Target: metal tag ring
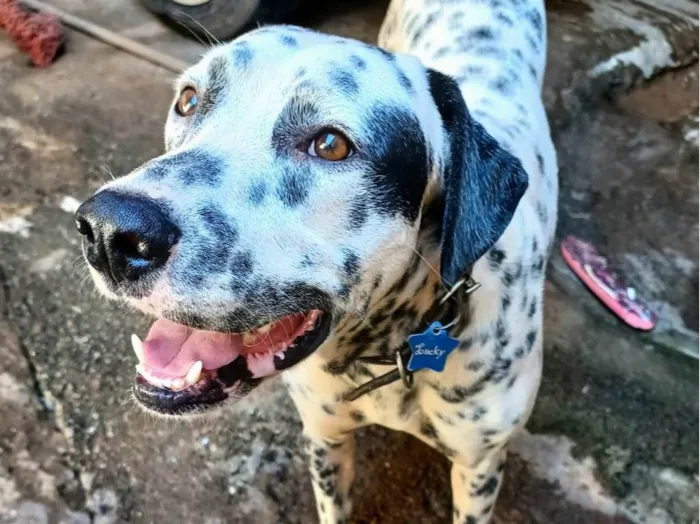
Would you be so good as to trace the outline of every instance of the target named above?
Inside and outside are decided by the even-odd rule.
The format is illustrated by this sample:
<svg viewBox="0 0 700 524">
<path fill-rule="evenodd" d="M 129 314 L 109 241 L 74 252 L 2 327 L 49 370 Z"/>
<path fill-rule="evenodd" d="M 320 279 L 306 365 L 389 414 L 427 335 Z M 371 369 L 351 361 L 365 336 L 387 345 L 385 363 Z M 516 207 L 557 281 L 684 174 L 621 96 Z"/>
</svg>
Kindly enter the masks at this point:
<svg viewBox="0 0 700 524">
<path fill-rule="evenodd" d="M 413 374 L 405 368 L 403 360 L 400 351 L 396 351 L 396 360 L 397 368 L 399 372 L 401 379 L 404 385 L 407 389 L 411 389 L 413 385 Z"/>
</svg>

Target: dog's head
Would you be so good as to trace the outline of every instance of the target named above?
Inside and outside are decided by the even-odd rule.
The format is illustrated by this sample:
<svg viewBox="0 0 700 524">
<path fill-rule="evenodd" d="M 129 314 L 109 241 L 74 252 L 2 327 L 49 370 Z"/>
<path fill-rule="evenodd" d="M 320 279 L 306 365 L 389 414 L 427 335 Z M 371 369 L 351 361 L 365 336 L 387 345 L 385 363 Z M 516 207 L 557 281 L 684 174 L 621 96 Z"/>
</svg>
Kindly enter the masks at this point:
<svg viewBox="0 0 700 524">
<path fill-rule="evenodd" d="M 519 164 L 470 118 L 457 85 L 446 76 L 423 67 L 416 58 L 391 54 L 361 43 L 291 27 L 273 27 L 252 32 L 227 45 L 216 47 L 180 77 L 165 129 L 166 152 L 127 175 L 108 184 L 82 205 L 75 216 L 88 263 L 97 285 L 108 297 L 122 300 L 157 318 L 144 341 L 132 340 L 140 362 L 135 388 L 137 399 L 149 409 L 170 414 L 192 411 L 244 395 L 264 378 L 295 365 L 328 340 L 338 322 L 358 306 L 358 297 L 368 297 L 377 281 L 388 283 L 401 278 L 416 246 L 424 205 L 433 200 L 445 201 L 442 224 L 441 271 L 446 281 L 455 281 L 504 231 L 528 182 Z"/>
</svg>

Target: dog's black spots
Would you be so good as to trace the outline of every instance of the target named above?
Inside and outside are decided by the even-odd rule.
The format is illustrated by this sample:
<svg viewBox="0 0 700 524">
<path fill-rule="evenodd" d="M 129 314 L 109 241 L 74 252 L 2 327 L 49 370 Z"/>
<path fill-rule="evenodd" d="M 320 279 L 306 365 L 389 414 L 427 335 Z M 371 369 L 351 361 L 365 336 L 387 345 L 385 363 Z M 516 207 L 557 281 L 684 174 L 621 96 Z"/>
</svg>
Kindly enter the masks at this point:
<svg viewBox="0 0 700 524">
<path fill-rule="evenodd" d="M 249 275 L 253 269 L 253 257 L 251 251 L 242 251 L 233 255 L 229 264 L 230 269 L 235 278 L 238 278 Z"/>
<path fill-rule="evenodd" d="M 350 230 L 359 230 L 365 225 L 369 217 L 369 211 L 367 201 L 361 196 L 354 199 L 350 204 L 348 212 L 347 225 Z"/>
<path fill-rule="evenodd" d="M 422 38 L 425 33 L 434 25 L 439 16 L 439 12 L 437 11 L 432 13 L 425 18 L 424 22 L 415 29 L 411 38 L 409 48 L 414 48 L 417 44 Z"/>
<path fill-rule="evenodd" d="M 334 415 L 335 413 L 335 411 L 332 406 L 331 406 L 327 404 L 323 404 L 322 407 L 322 409 L 326 414 L 330 415 Z"/>
<path fill-rule="evenodd" d="M 489 251 L 487 256 L 491 269 L 496 270 L 500 267 L 504 260 L 505 260 L 506 256 L 505 252 L 500 249 L 494 248 Z"/>
<path fill-rule="evenodd" d="M 466 36 L 469 40 L 474 41 L 490 41 L 496 39 L 496 34 L 492 28 L 487 26 L 480 26 L 469 30 Z"/>
<path fill-rule="evenodd" d="M 537 80 L 538 78 L 538 74 L 536 69 L 534 65 L 532 64 L 528 64 L 528 70 L 533 79 Z"/>
<path fill-rule="evenodd" d="M 181 182 L 186 185 L 202 184 L 203 185 L 216 186 L 223 179 L 224 163 L 214 156 L 200 149 L 191 149 L 163 158 L 156 159 L 145 166 L 146 176 L 150 179 L 161 180 L 171 175 L 175 176 Z"/>
<path fill-rule="evenodd" d="M 482 436 L 487 437 L 489 437 L 497 435 L 499 432 L 499 431 L 492 429 L 483 429 L 481 432 Z"/>
<path fill-rule="evenodd" d="M 493 89 L 499 93 L 506 96 L 510 96 L 514 93 L 515 83 L 512 78 L 510 78 L 504 75 L 501 75 L 489 83 L 489 87 Z"/>
<path fill-rule="evenodd" d="M 501 342 L 508 337 L 505 321 L 504 317 L 501 316 L 497 321 L 494 334 L 498 344 L 501 345 L 505 345 Z"/>
<path fill-rule="evenodd" d="M 540 12 L 536 9 L 532 9 L 525 12 L 525 18 L 531 25 L 534 30 L 535 37 L 538 41 L 542 41 L 544 34 L 544 25 L 542 16 Z"/>
<path fill-rule="evenodd" d="M 365 60 L 357 55 L 351 55 L 350 57 L 350 61 L 354 67 L 358 69 L 359 70 L 363 71 L 367 68 L 367 64 Z"/>
<path fill-rule="evenodd" d="M 518 375 L 514 375 L 514 376 L 510 378 L 506 385 L 507 390 L 508 389 L 511 389 L 517 380 L 518 379 Z"/>
<path fill-rule="evenodd" d="M 348 282 L 343 282 L 339 287 L 337 291 L 337 295 L 342 299 L 347 300 L 350 298 L 351 287 L 352 287 L 350 283 Z"/>
<path fill-rule="evenodd" d="M 432 59 L 434 60 L 438 60 L 447 56 L 453 53 L 453 49 L 449 47 L 441 47 L 433 53 Z"/>
<path fill-rule="evenodd" d="M 207 79 L 204 90 L 201 95 L 197 113 L 198 119 L 210 113 L 224 94 L 229 84 L 229 65 L 226 59 L 222 57 L 216 57 L 210 63 L 207 69 Z"/>
<path fill-rule="evenodd" d="M 305 203 L 308 197 L 313 180 L 310 169 L 306 166 L 289 166 L 284 170 L 277 187 L 277 195 L 284 204 L 288 207 L 296 207 Z"/>
<path fill-rule="evenodd" d="M 479 360 L 471 360 L 467 366 L 467 369 L 474 372 L 478 371 L 483 368 L 484 364 L 485 365 L 483 361 Z"/>
<path fill-rule="evenodd" d="M 457 452 L 443 443 L 443 442 L 438 439 L 434 443 L 435 449 L 447 458 L 451 458 L 457 455 Z"/>
<path fill-rule="evenodd" d="M 280 37 L 280 41 L 284 46 L 291 47 L 298 47 L 298 41 L 293 36 L 289 35 L 283 35 Z"/>
<path fill-rule="evenodd" d="M 500 461 L 498 467 L 497 466 L 497 471 L 498 473 L 502 473 L 504 471 L 505 467 L 505 460 L 501 460 L 503 461 Z"/>
<path fill-rule="evenodd" d="M 247 69 L 253 59 L 254 53 L 249 43 L 245 42 L 237 42 L 233 48 L 233 62 L 236 67 L 244 70 Z"/>
<path fill-rule="evenodd" d="M 214 238 L 219 243 L 229 246 L 233 245 L 238 239 L 238 233 L 236 229 L 234 219 L 226 216 L 223 210 L 216 204 L 211 203 L 198 209 L 197 213 L 210 236 Z"/>
<path fill-rule="evenodd" d="M 297 71 L 295 75 L 296 80 L 297 79 L 300 79 L 304 77 L 307 73 L 307 69 L 304 67 L 300 67 Z"/>
<path fill-rule="evenodd" d="M 524 293 L 521 298 L 520 305 L 520 312 L 525 312 L 527 308 L 528 300 L 529 299 L 528 295 Z"/>
<path fill-rule="evenodd" d="M 416 387 L 404 392 L 399 406 L 399 415 L 402 419 L 406 419 L 414 412 L 416 408 L 416 403 L 417 391 Z"/>
<path fill-rule="evenodd" d="M 532 264 L 531 269 L 534 274 L 538 274 L 542 272 L 544 268 L 544 257 L 541 255 L 539 255 Z"/>
<path fill-rule="evenodd" d="M 482 512 L 482 516 L 488 516 L 491 512 L 493 508 L 493 506 L 494 505 L 490 504 L 486 506 Z"/>
<path fill-rule="evenodd" d="M 354 96 L 359 92 L 359 85 L 353 74 L 345 70 L 337 69 L 330 72 L 330 78 L 332 85 L 345 95 Z"/>
<path fill-rule="evenodd" d="M 339 470 L 339 464 L 331 464 L 333 465 L 328 465 L 324 467 L 319 470 L 319 475 L 321 479 L 326 479 L 337 474 Z"/>
<path fill-rule="evenodd" d="M 488 374 L 492 383 L 497 384 L 501 383 L 509 374 L 512 366 L 512 359 L 506 358 L 498 357 L 493 364 L 492 368 L 490 369 Z"/>
<path fill-rule="evenodd" d="M 374 50 L 381 52 L 379 53 L 389 62 L 393 64 L 396 60 L 396 59 L 395 55 L 381 48 L 375 46 L 369 45 L 367 46 Z"/>
<path fill-rule="evenodd" d="M 507 27 L 513 27 L 514 23 L 513 19 L 506 14 L 502 13 L 498 13 L 496 16 L 497 21 Z"/>
<path fill-rule="evenodd" d="M 496 476 L 492 476 L 476 491 L 476 495 L 482 497 L 487 497 L 493 495 L 497 491 L 499 483 L 499 478 Z"/>
<path fill-rule="evenodd" d="M 512 302 L 511 296 L 507 294 L 505 294 L 501 296 L 501 308 L 504 312 L 505 311 L 509 308 Z"/>
<path fill-rule="evenodd" d="M 542 155 L 539 151 L 537 151 L 536 156 L 538 167 L 539 172 L 540 174 L 544 174 L 545 167 L 544 164 L 544 159 Z"/>
<path fill-rule="evenodd" d="M 532 252 L 533 254 L 537 252 L 539 247 L 539 246 L 537 238 L 533 237 L 532 242 Z"/>
<path fill-rule="evenodd" d="M 262 204 L 267 194 L 268 189 L 267 184 L 264 180 L 260 180 L 250 185 L 247 192 L 248 201 L 255 206 L 258 206 Z"/>
<path fill-rule="evenodd" d="M 467 79 L 473 77 L 478 77 L 483 75 L 486 71 L 485 67 L 480 65 L 473 65 L 473 64 L 465 67 L 460 71 L 460 75 L 463 75 Z M 489 100 L 482 100 L 481 103 L 485 106 L 491 105 Z"/>
<path fill-rule="evenodd" d="M 538 217 L 543 224 L 547 224 L 546 223 L 548 219 L 548 212 L 546 208 L 542 202 L 538 202 L 536 209 L 536 212 Z"/>
<path fill-rule="evenodd" d="M 438 435 L 436 430 L 432 423 L 427 420 L 423 420 L 420 425 L 419 432 L 424 436 L 429 439 L 437 439 Z"/>
<path fill-rule="evenodd" d="M 487 408 L 483 406 L 477 406 L 474 411 L 472 415 L 471 419 L 473 422 L 477 422 L 483 418 L 488 412 Z"/>
<path fill-rule="evenodd" d="M 512 426 L 518 426 L 516 425 L 520 424 L 521 419 L 518 417 L 517 417 L 513 419 L 511 423 Z"/>
<path fill-rule="evenodd" d="M 487 331 L 482 331 L 479 336 L 479 341 L 480 345 L 484 346 L 485 345 L 490 341 L 491 336 L 489 332 Z"/>
<path fill-rule="evenodd" d="M 501 60 L 506 60 L 506 54 L 503 48 L 496 46 L 487 46 L 480 46 L 475 49 L 475 53 L 480 56 L 485 57 L 489 57 Z"/>
<path fill-rule="evenodd" d="M 514 353 L 514 357 L 515 359 L 519 359 L 523 357 L 525 354 L 525 347 L 523 346 L 519 346 Z"/>
<path fill-rule="evenodd" d="M 343 263 L 343 269 L 344 277 L 348 280 L 354 283 L 359 279 L 360 265 L 360 259 L 357 253 L 347 250 L 343 250 L 345 251 L 345 255 Z"/>
<path fill-rule="evenodd" d="M 369 200 L 378 213 L 391 216 L 399 214 L 411 223 L 417 219 L 427 181 L 429 167 L 427 144 L 419 123 L 415 116 L 402 107 L 375 103 L 365 115 L 366 127 L 363 134 L 364 155 L 370 159 L 368 163 L 371 193 Z"/>
<path fill-rule="evenodd" d="M 448 30 L 456 32 L 461 32 L 464 28 L 464 20 L 463 22 L 464 15 L 464 11 L 459 11 L 452 14 L 448 20 Z M 427 42 L 426 44 L 426 45 L 431 42 Z"/>
<path fill-rule="evenodd" d="M 403 88 L 407 90 L 409 94 L 413 95 L 415 92 L 412 82 L 404 72 L 399 70 L 398 73 L 399 82 Z"/>
<path fill-rule="evenodd" d="M 508 288 L 512 287 L 516 280 L 514 274 L 508 270 L 504 270 L 502 275 L 501 280 L 503 284 L 506 288 Z"/>
<path fill-rule="evenodd" d="M 527 354 L 530 354 L 534 346 L 535 341 L 537 337 L 537 331 L 533 330 L 529 332 L 528 333 L 526 337 L 526 348 Z"/>
<path fill-rule="evenodd" d="M 204 240 L 200 240 L 198 246 L 193 255 L 192 262 L 182 271 L 182 275 L 176 276 L 189 286 L 196 287 L 201 287 L 207 278 L 212 274 L 220 273 L 226 270 L 226 265 L 229 255 L 229 246 L 224 242 Z"/>
<path fill-rule="evenodd" d="M 449 426 L 454 426 L 455 424 L 454 420 L 451 418 L 446 416 L 439 412 L 435 412 L 434 415 L 437 419 Z"/>
<path fill-rule="evenodd" d="M 460 343 L 457 349 L 458 351 L 463 352 L 468 351 L 472 347 L 474 343 L 474 339 L 470 337 L 460 342 Z"/>
<path fill-rule="evenodd" d="M 475 382 L 475 383 L 468 387 L 457 386 L 449 389 L 445 389 L 437 388 L 442 399 L 449 403 L 461 403 L 471 396 L 480 392 L 486 387 L 486 380 L 482 377 Z"/>
<path fill-rule="evenodd" d="M 528 310 L 528 318 L 533 318 L 537 312 L 538 308 L 538 306 L 536 298 L 535 297 L 532 301 Z"/>
<path fill-rule="evenodd" d="M 307 253 L 302 254 L 302 258 L 299 264 L 300 267 L 306 269 L 315 267 L 318 263 L 318 255 L 315 253 Z"/>
<path fill-rule="evenodd" d="M 215 157 L 203 152 L 198 152 L 187 159 L 189 163 L 178 166 L 178 178 L 186 185 L 201 184 L 199 185 L 215 186 L 219 184 L 223 178 L 224 168 L 224 163 Z"/>
<path fill-rule="evenodd" d="M 386 309 L 382 309 L 378 311 L 371 317 L 370 321 L 371 325 L 378 326 L 379 326 L 387 319 L 389 314 L 384 310 Z"/>
<path fill-rule="evenodd" d="M 363 423 L 366 419 L 365 415 L 360 411 L 354 410 L 350 412 L 350 416 L 354 422 L 359 424 Z"/>
<path fill-rule="evenodd" d="M 312 96 L 316 91 L 315 86 L 304 79 L 296 87 L 297 93 L 291 97 L 279 114 L 272 130 L 271 144 L 272 148 L 278 155 L 289 156 L 291 151 L 296 151 L 299 130 L 313 128 L 321 124 L 321 113 Z"/>
</svg>

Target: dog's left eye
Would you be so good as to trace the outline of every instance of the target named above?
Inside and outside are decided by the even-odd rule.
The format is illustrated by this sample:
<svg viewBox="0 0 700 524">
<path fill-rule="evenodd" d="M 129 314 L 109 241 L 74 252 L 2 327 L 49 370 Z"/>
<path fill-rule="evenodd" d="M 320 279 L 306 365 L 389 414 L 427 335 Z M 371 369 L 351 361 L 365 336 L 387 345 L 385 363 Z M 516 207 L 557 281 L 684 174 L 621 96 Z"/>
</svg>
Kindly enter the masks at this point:
<svg viewBox="0 0 700 524">
<path fill-rule="evenodd" d="M 350 141 L 341 133 L 337 131 L 324 131 L 315 137 L 308 146 L 308 154 L 312 156 L 321 158 L 330 161 L 340 161 L 349 158 L 354 152 Z"/>
<path fill-rule="evenodd" d="M 176 112 L 181 116 L 191 116 L 196 110 L 198 102 L 198 98 L 196 90 L 191 87 L 186 87 L 181 92 L 175 106 Z"/>
</svg>

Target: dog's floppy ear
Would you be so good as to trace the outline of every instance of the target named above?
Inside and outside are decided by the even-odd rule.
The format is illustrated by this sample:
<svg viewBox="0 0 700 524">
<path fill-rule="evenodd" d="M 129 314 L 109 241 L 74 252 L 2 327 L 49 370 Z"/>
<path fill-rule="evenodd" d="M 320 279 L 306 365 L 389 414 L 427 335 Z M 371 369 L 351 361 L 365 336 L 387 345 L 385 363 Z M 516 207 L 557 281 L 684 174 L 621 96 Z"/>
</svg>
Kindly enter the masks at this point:
<svg viewBox="0 0 700 524">
<path fill-rule="evenodd" d="M 442 225 L 441 274 L 446 282 L 455 283 L 498 239 L 506 229 L 528 185 L 528 178 L 519 160 L 502 148 L 482 126 L 471 118 L 457 83 L 447 75 L 429 69 L 427 74 L 431 93 L 442 119 L 445 142 L 442 171 L 444 180 L 444 191 L 445 207 Z"/>
</svg>

